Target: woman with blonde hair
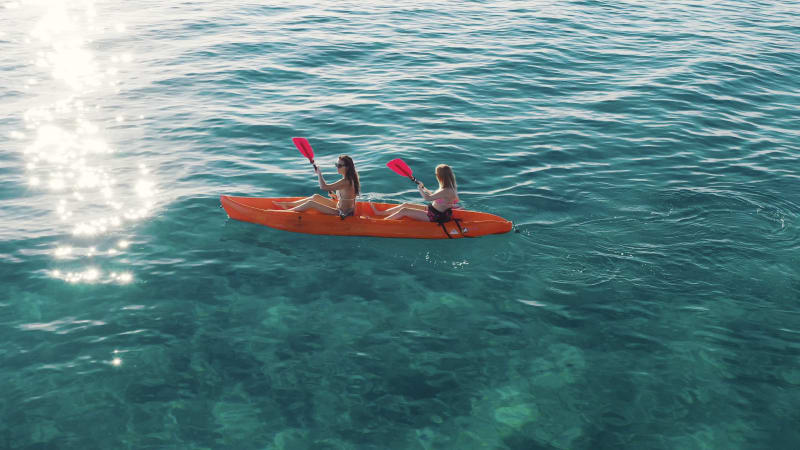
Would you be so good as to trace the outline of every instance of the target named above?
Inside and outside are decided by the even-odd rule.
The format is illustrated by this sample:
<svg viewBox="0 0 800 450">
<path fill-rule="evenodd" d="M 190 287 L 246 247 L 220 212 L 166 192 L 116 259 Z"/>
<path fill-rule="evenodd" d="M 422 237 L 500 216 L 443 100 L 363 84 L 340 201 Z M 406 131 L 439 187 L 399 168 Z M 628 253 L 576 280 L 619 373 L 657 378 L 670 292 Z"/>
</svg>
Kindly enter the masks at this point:
<svg viewBox="0 0 800 450">
<path fill-rule="evenodd" d="M 351 157 L 347 155 L 340 155 L 335 165 L 342 178 L 336 182 L 331 184 L 326 183 L 320 171 L 315 167 L 319 180 L 320 189 L 324 191 L 336 191 L 335 199 L 327 198 L 317 194 L 292 202 L 275 202 L 285 209 L 300 212 L 311 208 L 326 214 L 337 215 L 343 218 L 355 214 L 356 198 L 360 193 L 360 184 L 358 175 Z"/>
<path fill-rule="evenodd" d="M 459 201 L 455 176 L 451 167 L 445 164 L 441 164 L 435 167 L 435 174 L 440 187 L 434 192 L 430 192 L 422 183 L 418 181 L 418 190 L 425 201 L 429 201 L 429 205 L 422 205 L 407 203 L 381 211 L 377 210 L 374 205 L 370 204 L 376 216 L 388 216 L 384 219 L 400 219 L 406 217 L 416 220 L 443 223 L 452 219 L 452 207 Z"/>
</svg>

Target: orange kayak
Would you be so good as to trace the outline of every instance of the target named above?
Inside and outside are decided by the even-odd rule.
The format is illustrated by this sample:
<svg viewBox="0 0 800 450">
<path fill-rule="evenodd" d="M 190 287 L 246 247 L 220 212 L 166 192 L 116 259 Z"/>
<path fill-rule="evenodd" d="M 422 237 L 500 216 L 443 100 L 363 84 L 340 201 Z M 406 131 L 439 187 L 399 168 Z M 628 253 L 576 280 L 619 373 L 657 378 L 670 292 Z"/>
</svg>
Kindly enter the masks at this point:
<svg viewBox="0 0 800 450">
<path fill-rule="evenodd" d="M 486 213 L 459 209 L 453 209 L 453 220 L 442 225 L 434 222 L 426 222 L 405 218 L 397 220 L 386 220 L 381 216 L 375 216 L 369 204 L 365 202 L 358 202 L 353 216 L 342 219 L 338 216 L 325 214 L 315 211 L 296 212 L 281 209 L 273 202 L 288 202 L 297 200 L 303 197 L 274 198 L 235 197 L 222 195 L 219 200 L 230 218 L 288 231 L 313 234 L 385 237 L 396 238 L 445 239 L 452 238 L 475 237 L 509 232 L 512 228 L 511 222 L 498 216 Z M 383 203 L 373 203 L 380 211 L 398 205 Z"/>
</svg>

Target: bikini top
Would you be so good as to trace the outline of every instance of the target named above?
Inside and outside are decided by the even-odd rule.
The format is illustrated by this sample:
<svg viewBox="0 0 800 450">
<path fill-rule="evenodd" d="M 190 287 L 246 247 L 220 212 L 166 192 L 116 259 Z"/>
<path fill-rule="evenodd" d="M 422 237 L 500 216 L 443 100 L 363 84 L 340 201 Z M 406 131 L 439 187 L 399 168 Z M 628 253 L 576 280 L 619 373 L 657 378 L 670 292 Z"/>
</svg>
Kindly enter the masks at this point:
<svg viewBox="0 0 800 450">
<path fill-rule="evenodd" d="M 431 204 L 438 210 L 443 210 L 440 208 L 444 208 L 444 210 L 449 209 L 453 207 L 458 204 L 458 199 L 454 199 L 449 202 L 445 199 L 440 198 L 432 201 Z"/>
<path fill-rule="evenodd" d="M 343 197 L 340 192 L 342 191 L 340 190 L 335 191 L 335 193 L 336 199 L 341 199 L 342 201 L 353 200 L 354 202 L 355 198 L 355 197 L 350 199 L 348 198 Z"/>
</svg>

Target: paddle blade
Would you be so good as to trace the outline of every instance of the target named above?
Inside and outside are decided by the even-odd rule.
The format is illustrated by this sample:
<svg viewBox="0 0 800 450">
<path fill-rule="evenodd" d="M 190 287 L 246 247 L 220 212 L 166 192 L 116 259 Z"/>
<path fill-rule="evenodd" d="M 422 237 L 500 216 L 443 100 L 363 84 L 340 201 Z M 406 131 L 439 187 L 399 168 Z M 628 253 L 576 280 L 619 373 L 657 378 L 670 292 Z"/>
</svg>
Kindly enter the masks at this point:
<svg viewBox="0 0 800 450">
<path fill-rule="evenodd" d="M 299 137 L 295 137 L 291 139 L 295 145 L 298 149 L 307 159 L 312 160 L 314 159 L 314 153 L 312 148 L 310 144 L 306 138 Z"/>
<path fill-rule="evenodd" d="M 401 159 L 397 158 L 392 160 L 387 163 L 387 167 L 388 167 L 393 171 L 398 174 L 406 177 L 413 178 L 413 173 L 406 163 Z"/>
</svg>

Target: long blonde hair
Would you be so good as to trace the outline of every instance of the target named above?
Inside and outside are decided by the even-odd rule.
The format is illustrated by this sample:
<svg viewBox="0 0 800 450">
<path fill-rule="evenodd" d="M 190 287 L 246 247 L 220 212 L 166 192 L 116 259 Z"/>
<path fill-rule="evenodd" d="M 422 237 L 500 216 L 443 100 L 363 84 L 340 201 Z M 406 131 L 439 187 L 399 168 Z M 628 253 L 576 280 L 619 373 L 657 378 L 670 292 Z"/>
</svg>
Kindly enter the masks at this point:
<svg viewBox="0 0 800 450">
<path fill-rule="evenodd" d="M 440 188 L 446 188 L 457 189 L 456 179 L 451 167 L 445 164 L 441 164 L 435 167 L 435 172 Z"/>
</svg>

